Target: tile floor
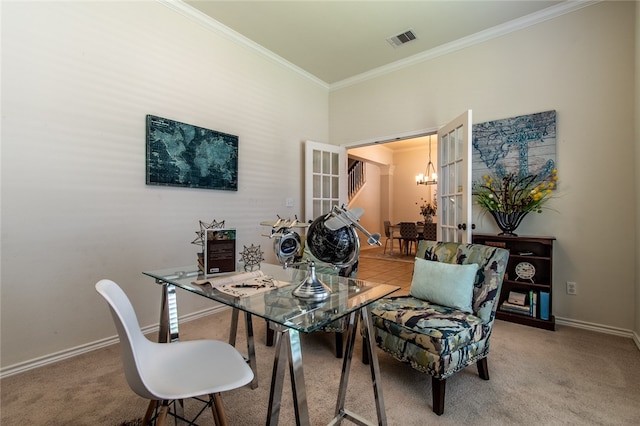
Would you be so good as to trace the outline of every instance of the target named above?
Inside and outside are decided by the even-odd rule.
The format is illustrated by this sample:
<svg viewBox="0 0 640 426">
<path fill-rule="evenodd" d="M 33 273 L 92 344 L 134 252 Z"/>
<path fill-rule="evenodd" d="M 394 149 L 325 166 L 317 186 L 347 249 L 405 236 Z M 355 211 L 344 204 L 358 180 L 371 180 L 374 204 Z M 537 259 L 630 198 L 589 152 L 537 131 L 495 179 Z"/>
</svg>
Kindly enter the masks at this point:
<svg viewBox="0 0 640 426">
<path fill-rule="evenodd" d="M 402 288 L 393 295 L 408 294 L 411 282 L 413 271 L 413 263 L 400 260 L 393 260 L 381 259 L 370 257 L 363 257 L 362 252 L 359 259 L 358 274 L 358 278 L 368 280 L 400 286 Z M 383 248 L 368 249 L 382 252 Z"/>
</svg>

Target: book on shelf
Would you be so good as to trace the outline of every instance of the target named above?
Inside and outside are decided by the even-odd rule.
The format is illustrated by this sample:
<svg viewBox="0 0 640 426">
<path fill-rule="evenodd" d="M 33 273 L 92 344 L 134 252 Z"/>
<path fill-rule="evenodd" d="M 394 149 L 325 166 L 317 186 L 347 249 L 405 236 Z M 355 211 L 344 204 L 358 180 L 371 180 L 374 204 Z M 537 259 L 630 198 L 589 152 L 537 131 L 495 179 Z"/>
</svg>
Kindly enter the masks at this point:
<svg viewBox="0 0 640 426">
<path fill-rule="evenodd" d="M 547 292 L 540 292 L 540 319 L 547 320 L 549 320 L 550 310 L 550 294 Z"/>
<path fill-rule="evenodd" d="M 519 305 L 511 303 L 507 302 L 509 301 L 505 301 L 501 304 L 500 308 L 501 310 L 509 312 L 516 313 L 529 316 L 530 314 L 530 307 L 527 305 Z"/>
<path fill-rule="evenodd" d="M 530 308 L 530 315 L 535 318 L 537 318 L 538 317 L 537 312 L 537 292 L 531 290 L 529 294 Z"/>
</svg>

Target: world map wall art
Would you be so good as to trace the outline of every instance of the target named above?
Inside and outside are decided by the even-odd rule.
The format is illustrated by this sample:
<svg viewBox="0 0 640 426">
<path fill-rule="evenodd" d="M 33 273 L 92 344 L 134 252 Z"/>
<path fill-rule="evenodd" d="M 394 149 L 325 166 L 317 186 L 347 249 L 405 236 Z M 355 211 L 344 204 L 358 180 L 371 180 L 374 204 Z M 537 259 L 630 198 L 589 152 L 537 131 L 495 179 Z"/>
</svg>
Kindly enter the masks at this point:
<svg viewBox="0 0 640 426">
<path fill-rule="evenodd" d="M 146 119 L 146 184 L 238 191 L 238 136 L 228 134 L 147 114 Z"/>
<path fill-rule="evenodd" d="M 472 132 L 473 136 L 472 167 L 473 180 L 477 181 L 485 174 L 496 174 L 501 176 L 509 172 L 517 173 L 522 176 L 532 174 L 543 176 L 549 175 L 556 166 L 556 110 L 541 112 L 481 123 L 473 125 Z"/>
</svg>

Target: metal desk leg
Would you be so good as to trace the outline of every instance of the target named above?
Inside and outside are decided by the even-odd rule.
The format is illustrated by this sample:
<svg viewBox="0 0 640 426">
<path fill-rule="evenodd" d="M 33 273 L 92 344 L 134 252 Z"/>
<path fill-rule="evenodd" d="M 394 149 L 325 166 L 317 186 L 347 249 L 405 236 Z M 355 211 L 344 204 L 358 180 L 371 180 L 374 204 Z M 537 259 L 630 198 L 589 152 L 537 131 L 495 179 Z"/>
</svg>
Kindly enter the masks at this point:
<svg viewBox="0 0 640 426">
<path fill-rule="evenodd" d="M 251 314 L 245 312 L 245 323 L 247 347 L 247 355 L 246 359 L 254 374 L 254 378 L 250 385 L 251 389 L 256 389 L 258 386 L 258 378 L 257 365 L 255 353 L 254 337 Z M 229 337 L 229 344 L 235 347 L 237 333 L 239 309 L 232 308 L 232 313 Z"/>
<path fill-rule="evenodd" d="M 155 281 L 161 285 L 162 290 L 158 341 L 160 343 L 171 343 L 179 340 L 179 334 L 176 291 L 175 286 L 159 280 Z M 180 417 L 184 418 L 184 404 L 183 400 L 178 400 L 174 407 L 175 414 Z M 148 413 L 156 407 L 157 403 L 151 400 L 147 410 Z M 183 424 L 176 416 L 176 425 Z"/>
<path fill-rule="evenodd" d="M 386 413 L 384 403 L 379 365 L 376 348 L 374 331 L 372 324 L 373 322 L 369 304 L 361 309 L 362 321 L 362 325 L 366 333 L 369 346 L 367 349 L 369 353 L 371 375 L 378 420 L 378 424 L 382 426 L 387 424 Z"/>
<path fill-rule="evenodd" d="M 160 316 L 158 342 L 163 343 L 178 341 L 179 339 L 178 317 L 177 308 L 177 299 L 175 286 L 164 282 L 160 280 L 156 280 L 157 283 L 161 285 L 162 290 Z"/>
<path fill-rule="evenodd" d="M 334 419 L 328 425 L 339 425 L 345 418 L 359 425 L 374 425 L 363 417 L 345 408 L 345 402 L 350 369 L 357 331 L 358 314 L 355 312 L 350 315 L 349 319 L 347 343 L 346 350 L 344 357 L 340 384 Z M 375 350 L 375 340 L 369 340 L 370 344 L 365 350 L 369 351 L 371 374 L 378 421 L 378 426 L 386 426 L 387 422 L 386 415 L 380 382 L 380 374 L 378 360 Z M 363 307 L 360 312 L 362 319 L 362 326 L 367 332 L 368 339 L 373 339 L 371 323 L 372 325 L 371 315 L 368 307 Z"/>
<path fill-rule="evenodd" d="M 285 370 L 284 364 L 286 355 L 289 365 L 294 406 L 296 421 L 296 425 L 305 426 L 309 426 L 310 424 L 303 369 L 301 345 L 299 332 L 295 330 L 272 324 L 276 331 L 276 338 L 274 364 L 270 389 L 270 393 L 267 420 L 267 425 L 277 425 L 280 412 L 281 401 Z"/>
</svg>

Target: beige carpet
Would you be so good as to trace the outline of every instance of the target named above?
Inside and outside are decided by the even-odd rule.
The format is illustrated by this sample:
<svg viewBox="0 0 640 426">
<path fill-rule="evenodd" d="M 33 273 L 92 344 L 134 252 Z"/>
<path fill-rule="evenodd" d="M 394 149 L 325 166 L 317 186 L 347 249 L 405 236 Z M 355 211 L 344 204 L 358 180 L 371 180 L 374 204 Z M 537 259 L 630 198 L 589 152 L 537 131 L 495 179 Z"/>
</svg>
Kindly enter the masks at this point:
<svg viewBox="0 0 640 426">
<path fill-rule="evenodd" d="M 631 340 L 573 328 L 559 327 L 556 333 L 499 321 L 495 327 L 489 359 L 490 381 L 480 380 L 474 366 L 448 379 L 445 413 L 439 417 L 432 413 L 430 378 L 380 353 L 383 392 L 389 425 L 602 425 L 640 425 L 640 352 Z M 129 390 L 123 376 L 118 345 L 1 380 L 1 425 L 98 425 L 113 426 L 142 416 L 147 403 Z M 328 424 L 333 415 L 342 362 L 333 356 L 333 336 L 325 333 L 302 336 L 304 365 L 312 426 Z M 273 349 L 264 345 L 264 321 L 255 320 L 259 386 L 255 391 L 247 387 L 223 394 L 230 425 L 265 425 Z M 368 367 L 360 363 L 361 344 L 357 343 L 346 407 L 375 421 L 375 411 Z M 225 340 L 230 315 L 229 311 L 181 325 L 182 339 L 215 338 Z M 294 417 L 287 374 L 280 425 L 294 425 Z M 201 424 L 213 424 L 208 411 Z"/>
</svg>

